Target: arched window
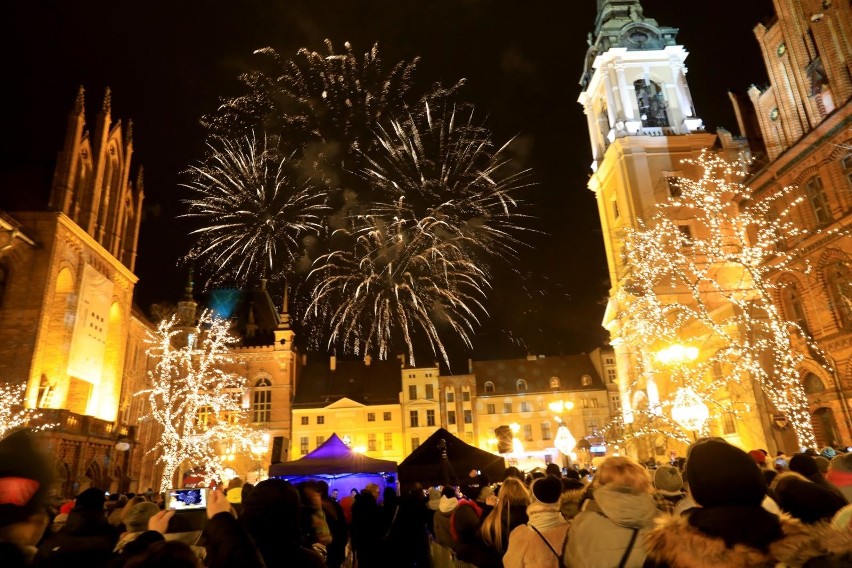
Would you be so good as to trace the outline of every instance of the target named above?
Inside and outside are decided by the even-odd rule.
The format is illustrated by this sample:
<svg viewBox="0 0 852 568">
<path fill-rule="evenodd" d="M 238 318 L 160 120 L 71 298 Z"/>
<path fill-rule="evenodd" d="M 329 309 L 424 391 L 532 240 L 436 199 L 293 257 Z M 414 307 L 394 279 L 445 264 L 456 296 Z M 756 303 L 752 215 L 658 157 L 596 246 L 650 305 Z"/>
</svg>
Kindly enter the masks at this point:
<svg viewBox="0 0 852 568">
<path fill-rule="evenodd" d="M 526 380 L 522 379 L 518 379 L 516 383 L 516 387 L 518 392 L 526 392 L 528 388 L 528 386 Z"/>
<path fill-rule="evenodd" d="M 551 390 L 552 389 L 559 389 L 561 386 L 559 378 L 558 378 L 554 376 L 550 378 L 549 382 Z"/>
<path fill-rule="evenodd" d="M 587 375 L 582 375 L 581 380 L 581 385 L 585 387 L 587 386 L 591 386 L 592 384 L 592 378 L 590 375 L 586 374 Z"/>
<path fill-rule="evenodd" d="M 831 213 L 827 196 L 824 190 L 823 183 L 818 175 L 814 175 L 805 182 L 805 193 L 810 204 L 818 225 L 823 225 L 828 224 L 831 220 Z"/>
<path fill-rule="evenodd" d="M 826 272 L 827 292 L 828 292 L 830 304 L 836 315 L 841 327 L 849 327 L 852 322 L 852 284 L 850 281 L 849 268 L 845 262 L 838 260 L 828 265 Z"/>
<path fill-rule="evenodd" d="M 803 380 L 803 386 L 805 393 L 810 395 L 820 393 L 825 391 L 825 385 L 819 377 L 813 373 L 808 373 Z"/>
<path fill-rule="evenodd" d="M 254 385 L 252 409 L 253 422 L 257 423 L 264 422 L 269 422 L 271 418 L 271 381 L 267 378 L 260 378 Z"/>
<path fill-rule="evenodd" d="M 489 393 L 493 393 L 495 392 L 495 388 L 494 383 L 490 381 L 486 381 L 484 384 L 484 393 L 489 394 Z"/>
<path fill-rule="evenodd" d="M 669 121 L 667 114 L 666 103 L 662 90 L 659 84 L 649 80 L 641 79 L 634 82 L 635 93 L 636 95 L 641 122 L 644 127 L 669 127 Z"/>
<path fill-rule="evenodd" d="M 795 283 L 788 283 L 781 291 L 781 296 L 783 308 L 787 319 L 797 324 L 807 333 L 809 333 L 805 311 L 801 296 Z"/>
</svg>

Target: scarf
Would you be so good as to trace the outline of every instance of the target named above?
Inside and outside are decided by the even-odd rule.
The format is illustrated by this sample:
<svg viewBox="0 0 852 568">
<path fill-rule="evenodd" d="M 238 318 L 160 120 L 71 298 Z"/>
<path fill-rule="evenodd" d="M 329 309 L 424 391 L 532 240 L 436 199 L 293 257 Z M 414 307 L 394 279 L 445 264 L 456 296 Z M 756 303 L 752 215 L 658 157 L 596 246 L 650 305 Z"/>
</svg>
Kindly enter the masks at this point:
<svg viewBox="0 0 852 568">
<path fill-rule="evenodd" d="M 529 519 L 527 524 L 534 526 L 538 530 L 543 531 L 550 528 L 566 524 L 564 517 L 560 514 L 560 509 L 558 504 L 547 504 L 539 502 L 531 503 L 527 508 L 527 514 Z"/>
</svg>

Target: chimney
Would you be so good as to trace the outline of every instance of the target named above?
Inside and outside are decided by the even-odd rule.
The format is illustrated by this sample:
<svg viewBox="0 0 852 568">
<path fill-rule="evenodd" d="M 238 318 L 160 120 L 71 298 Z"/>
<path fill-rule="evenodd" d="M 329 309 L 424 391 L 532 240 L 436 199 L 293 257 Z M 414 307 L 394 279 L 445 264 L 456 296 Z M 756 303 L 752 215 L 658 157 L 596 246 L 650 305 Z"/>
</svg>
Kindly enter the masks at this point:
<svg viewBox="0 0 852 568">
<path fill-rule="evenodd" d="M 336 371 L 336 367 L 337 363 L 336 355 L 332 355 L 329 360 L 330 370 L 333 371 L 331 372 Z"/>
<path fill-rule="evenodd" d="M 468 374 L 473 374 L 473 362 L 472 358 L 469 358 L 468 361 Z"/>
<path fill-rule="evenodd" d="M 368 367 L 371 365 L 371 356 L 368 354 L 364 356 L 364 365 Z"/>
</svg>

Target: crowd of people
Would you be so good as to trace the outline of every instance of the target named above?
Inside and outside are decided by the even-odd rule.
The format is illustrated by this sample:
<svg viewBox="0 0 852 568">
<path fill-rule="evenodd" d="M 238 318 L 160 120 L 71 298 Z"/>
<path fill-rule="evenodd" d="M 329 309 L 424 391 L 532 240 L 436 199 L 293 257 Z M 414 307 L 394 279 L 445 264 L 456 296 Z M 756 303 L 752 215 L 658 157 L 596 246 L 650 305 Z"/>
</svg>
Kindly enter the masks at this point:
<svg viewBox="0 0 852 568">
<path fill-rule="evenodd" d="M 852 455 L 830 448 L 771 458 L 763 449 L 747 452 L 719 438 L 703 438 L 691 445 L 685 459 L 668 464 L 643 465 L 625 456 L 607 456 L 593 473 L 549 466 L 546 471 L 526 475 L 511 466 L 499 481 L 474 472 L 458 486 L 410 487 L 399 497 L 396 488 L 371 484 L 342 496 L 322 481 L 309 481 L 295 485 L 280 479 L 267 479 L 253 486 L 234 479 L 226 489 L 209 489 L 206 509 L 179 512 L 166 507 L 161 494 L 107 496 L 102 488 L 89 488 L 64 504 L 51 500 L 50 460 L 39 453 L 32 433 L 21 429 L 0 441 L 0 565 L 11 567 L 161 568 L 396 567 L 430 567 L 430 550 L 439 545 L 452 550 L 456 558 L 479 568 L 758 568 L 762 567 L 823 568 L 852 567 Z"/>
</svg>

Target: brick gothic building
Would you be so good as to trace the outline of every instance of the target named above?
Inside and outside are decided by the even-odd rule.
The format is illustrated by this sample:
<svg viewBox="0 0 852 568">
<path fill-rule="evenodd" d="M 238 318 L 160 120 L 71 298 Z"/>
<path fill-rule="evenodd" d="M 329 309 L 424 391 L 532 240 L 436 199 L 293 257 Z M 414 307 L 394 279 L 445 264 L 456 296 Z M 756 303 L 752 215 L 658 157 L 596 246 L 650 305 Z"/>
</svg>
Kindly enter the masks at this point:
<svg viewBox="0 0 852 568">
<path fill-rule="evenodd" d="M 852 382 L 852 239 L 849 232 L 852 227 L 852 33 L 852 10 L 848 2 L 821 0 L 774 0 L 775 18 L 754 28 L 771 84 L 763 89 L 753 86 L 748 91 L 748 101 L 732 96 L 742 136 L 747 137 L 756 151 L 765 151 L 766 158 L 747 182 L 758 201 L 786 186 L 798 187 L 791 199 L 804 199 L 793 211 L 792 221 L 813 235 L 781 241 L 776 246 L 801 258 L 796 271 L 775 275 L 781 285 L 776 300 L 787 319 L 797 322 L 818 345 L 826 357 L 809 350 L 804 340 L 797 345 L 808 357 L 799 370 L 808 397 L 815 432 L 819 445 L 852 443 L 852 416 L 849 399 Z M 790 447 L 790 430 L 774 428 L 777 445 Z"/>
<path fill-rule="evenodd" d="M 42 408 L 47 421 L 56 425 L 44 438 L 56 463 L 56 476 L 64 494 L 74 493 L 90 485 L 114 489 L 126 484 L 128 454 L 115 450 L 117 440 L 133 433 L 117 422 L 125 355 L 131 316 L 132 295 L 137 276 L 133 273 L 143 195 L 140 175 L 135 184 L 131 182 L 132 125 L 112 120 L 108 90 L 91 131 L 86 129 L 82 87 L 68 121 L 65 143 L 59 154 L 47 210 L 16 212 L 0 225 L 10 242 L 0 250 L 0 323 L 5 339 L 0 345 L 0 376 L 4 382 L 26 384 L 26 406 Z"/>
</svg>

